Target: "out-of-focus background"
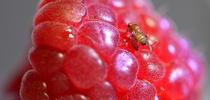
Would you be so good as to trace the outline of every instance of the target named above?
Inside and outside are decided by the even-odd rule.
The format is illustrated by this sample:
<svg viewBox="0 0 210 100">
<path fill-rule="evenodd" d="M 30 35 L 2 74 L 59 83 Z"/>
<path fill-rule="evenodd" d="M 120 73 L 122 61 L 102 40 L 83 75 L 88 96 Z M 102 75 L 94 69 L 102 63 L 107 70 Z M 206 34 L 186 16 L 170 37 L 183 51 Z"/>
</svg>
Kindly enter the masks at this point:
<svg viewBox="0 0 210 100">
<path fill-rule="evenodd" d="M 30 33 L 32 24 L 33 16 L 35 12 L 36 6 L 39 0 L 1 0 L 0 3 L 0 90 L 2 90 L 2 84 L 6 82 L 9 77 L 14 71 L 21 60 L 23 56 L 27 51 L 26 47 L 27 47 L 30 41 Z M 176 24 L 179 31 L 186 36 L 190 38 L 194 46 L 198 48 L 206 55 L 207 62 L 210 62 L 210 0 L 153 0 L 152 2 L 154 3 L 157 10 L 171 18 Z M 210 89 L 209 85 L 210 81 L 207 76 L 206 78 L 208 83 L 205 87 L 204 100 L 210 100 L 210 95 L 207 93 L 210 93 Z M 210 72 L 208 67 L 207 71 Z M 4 99 L 3 98 L 0 97 L 0 99 Z"/>
</svg>

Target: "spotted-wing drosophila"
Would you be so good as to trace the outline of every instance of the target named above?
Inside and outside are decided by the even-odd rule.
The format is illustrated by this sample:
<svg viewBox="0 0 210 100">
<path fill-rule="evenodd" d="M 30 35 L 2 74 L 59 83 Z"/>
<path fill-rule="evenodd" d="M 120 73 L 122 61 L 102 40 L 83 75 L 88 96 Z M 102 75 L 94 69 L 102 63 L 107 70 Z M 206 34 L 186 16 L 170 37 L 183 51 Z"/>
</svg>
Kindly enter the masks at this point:
<svg viewBox="0 0 210 100">
<path fill-rule="evenodd" d="M 133 24 L 129 23 L 128 25 L 128 29 L 130 33 L 131 32 L 136 41 L 140 43 L 142 45 L 148 45 L 149 49 L 152 50 L 152 47 L 150 43 L 149 45 L 148 38 L 144 32 L 142 31 L 141 30 L 139 25 L 135 24 Z"/>
</svg>

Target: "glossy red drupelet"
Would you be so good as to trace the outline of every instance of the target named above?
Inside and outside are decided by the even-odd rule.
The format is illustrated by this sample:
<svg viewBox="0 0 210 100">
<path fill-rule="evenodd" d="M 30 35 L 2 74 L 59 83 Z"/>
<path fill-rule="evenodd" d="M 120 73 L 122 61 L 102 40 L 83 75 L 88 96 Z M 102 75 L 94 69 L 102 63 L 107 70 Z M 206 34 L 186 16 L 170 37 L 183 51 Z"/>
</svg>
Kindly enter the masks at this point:
<svg viewBox="0 0 210 100">
<path fill-rule="evenodd" d="M 29 59 L 33 69 L 26 72 L 22 79 L 20 90 L 20 96 L 22 100 L 172 100 L 190 100 L 199 99 L 204 74 L 204 62 L 197 52 L 191 49 L 185 38 L 179 36 L 169 20 L 155 12 L 151 3 L 147 0 L 41 0 L 36 14 L 34 20 L 34 30 L 32 36 L 32 40 L 33 46 L 29 53 Z M 132 37 L 135 30 L 129 31 L 128 26 L 129 23 L 138 24 L 149 44 L 145 45 L 141 45 L 140 41 L 133 40 L 140 37 Z M 152 49 L 147 48 L 150 44 Z"/>
<path fill-rule="evenodd" d="M 105 63 L 104 62 L 94 50 L 89 47 L 81 45 L 79 45 L 74 47 L 68 52 L 68 53 L 64 64 L 65 70 L 69 77 L 69 78 L 76 87 L 80 89 L 87 89 L 92 87 L 98 83 L 102 83 L 106 76 L 106 71 L 107 67 Z"/>
<path fill-rule="evenodd" d="M 23 77 L 23 80 L 21 84 L 20 95 L 21 100 L 28 100 L 33 98 L 35 100 L 46 100 L 50 99 L 50 98 L 47 92 L 47 86 L 45 82 L 41 80 L 41 78 L 36 71 L 32 70 L 28 70 L 30 71 L 27 71 Z"/>
<path fill-rule="evenodd" d="M 113 61 L 110 66 L 109 71 L 109 75 L 108 77 L 109 79 L 116 88 L 120 91 L 125 91 L 132 87 L 133 84 L 134 86 L 134 83 L 137 77 L 138 67 L 139 66 L 137 61 L 135 57 L 132 54 L 125 50 L 120 49 L 116 51 L 114 55 L 113 55 L 111 60 Z"/>
<path fill-rule="evenodd" d="M 137 80 L 135 84 L 125 95 L 122 99 L 123 100 L 154 100 L 156 93 L 155 87 L 150 84 L 149 82 L 142 80 Z"/>
<path fill-rule="evenodd" d="M 64 53 L 51 48 L 38 46 L 39 47 L 32 48 L 29 53 L 29 59 L 30 63 L 35 70 L 38 71 L 39 74 L 43 76 L 47 76 L 53 74 L 55 72 L 59 71 L 63 66 L 64 61 L 65 57 Z"/>
</svg>

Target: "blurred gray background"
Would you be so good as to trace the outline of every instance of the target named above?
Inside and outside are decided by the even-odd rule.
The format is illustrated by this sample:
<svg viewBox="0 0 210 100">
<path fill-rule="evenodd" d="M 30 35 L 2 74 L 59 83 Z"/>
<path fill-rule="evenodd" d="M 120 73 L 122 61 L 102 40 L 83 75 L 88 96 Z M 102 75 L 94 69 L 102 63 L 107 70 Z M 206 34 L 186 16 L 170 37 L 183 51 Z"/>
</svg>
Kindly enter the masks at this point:
<svg viewBox="0 0 210 100">
<path fill-rule="evenodd" d="M 33 17 L 38 0 L 0 0 L 0 86 L 7 80 L 9 75 L 14 72 L 15 67 L 17 67 L 18 62 L 20 62 L 26 52 L 26 48 L 29 43 L 30 39 L 30 34 Z M 200 51 L 205 53 L 207 61 L 208 63 L 210 60 L 210 44 L 209 46 L 210 41 L 209 36 L 210 38 L 210 0 L 153 0 L 153 4 L 154 3 L 157 10 L 162 11 L 166 10 L 166 15 L 172 19 L 173 19 L 176 24 L 179 31 L 186 36 L 190 38 L 194 46 L 196 46 Z M 208 85 L 210 82 L 206 86 L 206 90 L 204 100 L 210 100 L 210 95 L 207 94 L 210 93 L 210 88 Z M 209 80 L 208 77 L 205 79 Z"/>
</svg>

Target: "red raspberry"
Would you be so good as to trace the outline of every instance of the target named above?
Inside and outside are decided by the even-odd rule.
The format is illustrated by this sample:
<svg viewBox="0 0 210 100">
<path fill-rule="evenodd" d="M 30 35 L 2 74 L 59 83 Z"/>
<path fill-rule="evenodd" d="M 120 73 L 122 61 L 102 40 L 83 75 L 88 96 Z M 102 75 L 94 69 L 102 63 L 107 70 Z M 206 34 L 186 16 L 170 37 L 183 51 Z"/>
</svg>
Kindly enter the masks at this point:
<svg viewBox="0 0 210 100">
<path fill-rule="evenodd" d="M 74 47 L 68 52 L 64 66 L 65 67 L 64 69 L 68 75 L 73 84 L 79 89 L 87 89 L 92 87 L 98 83 L 103 81 L 105 79 L 106 75 L 106 65 L 95 51 L 89 47 L 88 47 L 80 45 Z"/>
<path fill-rule="evenodd" d="M 104 21 L 111 24 L 115 25 L 116 23 L 116 18 L 114 13 L 111 9 L 106 6 L 98 4 L 92 4 L 94 5 L 90 5 L 87 10 L 88 10 L 87 15 L 88 19 L 87 17 L 87 20 L 97 20 Z"/>
<path fill-rule="evenodd" d="M 47 76 L 54 73 L 55 72 L 56 72 L 62 68 L 63 66 L 63 64 L 65 56 L 63 52 L 57 51 L 54 49 L 46 47 L 39 47 L 41 46 L 33 48 L 32 48 L 29 53 L 29 59 L 30 63 L 34 69 L 36 69 L 38 72 L 39 73 L 43 76 Z"/>
<path fill-rule="evenodd" d="M 62 72 L 57 72 L 55 73 L 51 76 L 49 78 L 45 79 L 48 86 L 48 89 L 51 93 L 52 94 L 56 96 L 57 95 L 68 95 L 70 93 L 74 93 L 76 90 L 73 86 L 69 79 L 67 75 Z"/>
<path fill-rule="evenodd" d="M 156 93 L 155 87 L 150 84 L 149 82 L 142 80 L 137 80 L 135 84 L 125 95 L 122 99 L 123 100 L 154 100 Z"/>
<path fill-rule="evenodd" d="M 48 100 L 49 98 L 49 96 L 47 92 L 47 86 L 45 82 L 41 80 L 41 78 L 36 71 L 32 70 L 28 70 L 30 71 L 27 71 L 23 77 L 22 84 L 21 82 L 20 96 L 21 100 L 28 100 L 32 98 L 35 100 Z"/>
<path fill-rule="evenodd" d="M 115 90 L 109 82 L 103 82 L 101 83 L 96 85 L 87 92 L 88 95 L 91 100 L 102 100 L 100 99 L 109 100 L 115 100 L 117 99 L 116 92 Z"/>
<path fill-rule="evenodd" d="M 22 79 L 20 90 L 20 96 L 22 100 L 172 100 L 198 100 L 200 95 L 199 93 L 202 89 L 202 83 L 204 75 L 204 62 L 197 52 L 191 49 L 189 44 L 185 38 L 179 35 L 173 27 L 170 20 L 156 13 L 151 3 L 147 0 L 41 0 L 36 14 L 34 20 L 34 30 L 32 36 L 33 46 L 29 53 L 29 59 L 33 69 L 26 72 Z"/>
<path fill-rule="evenodd" d="M 39 24 L 34 30 L 34 31 L 32 35 L 32 41 L 34 45 L 41 46 L 49 46 L 57 48 L 64 51 L 67 50 L 75 44 L 75 28 L 74 30 L 71 26 L 64 24 L 52 22 L 46 22 Z"/>
<path fill-rule="evenodd" d="M 82 20 L 82 19 L 85 15 L 86 14 L 86 10 L 85 6 L 81 3 L 75 1 L 69 0 L 55 0 L 51 2 L 50 2 L 41 8 L 36 15 L 34 21 L 34 26 L 35 26 L 43 22 L 49 21 L 54 22 L 59 22 L 61 23 L 70 25 L 70 24 L 74 25 L 79 24 Z"/>
<path fill-rule="evenodd" d="M 165 73 L 165 69 L 166 65 L 165 67 L 163 63 L 160 59 L 159 60 L 157 56 L 150 51 L 148 50 L 141 50 L 140 52 L 136 52 L 138 53 L 136 54 L 138 58 L 138 60 L 141 66 L 140 65 L 140 69 L 138 73 L 138 77 L 141 79 L 146 79 L 151 82 L 155 82 L 159 81 L 164 77 Z"/>
<path fill-rule="evenodd" d="M 132 54 L 125 50 L 121 49 L 119 49 L 119 51 L 118 49 L 112 57 L 111 55 L 111 61 L 112 59 L 111 65 L 109 67 L 109 75 L 108 77 L 112 84 L 120 91 L 127 90 L 132 87 L 133 84 L 137 77 L 138 68 L 138 64 L 137 60 Z"/>
</svg>

